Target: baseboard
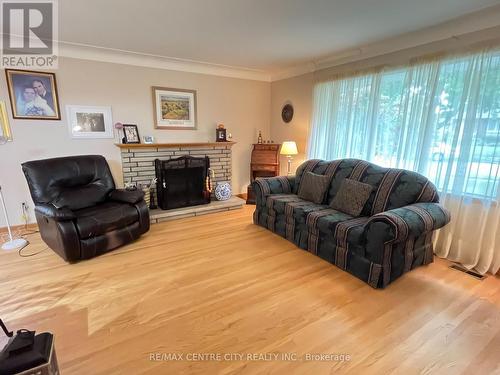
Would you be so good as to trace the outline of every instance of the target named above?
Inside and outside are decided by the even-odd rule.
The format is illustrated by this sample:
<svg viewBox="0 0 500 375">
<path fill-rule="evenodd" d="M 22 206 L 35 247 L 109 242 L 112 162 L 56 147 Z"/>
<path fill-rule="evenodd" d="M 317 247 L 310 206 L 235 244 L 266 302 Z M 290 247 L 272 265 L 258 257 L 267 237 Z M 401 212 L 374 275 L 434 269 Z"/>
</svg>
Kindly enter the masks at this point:
<svg viewBox="0 0 500 375">
<path fill-rule="evenodd" d="M 23 225 L 19 225 L 11 226 L 11 230 L 14 234 L 14 232 L 29 231 L 37 231 L 38 229 L 38 225 L 35 223 L 30 223 L 32 224 Z M 8 233 L 8 231 L 7 227 L 0 227 L 0 234 L 2 235 Z"/>
</svg>

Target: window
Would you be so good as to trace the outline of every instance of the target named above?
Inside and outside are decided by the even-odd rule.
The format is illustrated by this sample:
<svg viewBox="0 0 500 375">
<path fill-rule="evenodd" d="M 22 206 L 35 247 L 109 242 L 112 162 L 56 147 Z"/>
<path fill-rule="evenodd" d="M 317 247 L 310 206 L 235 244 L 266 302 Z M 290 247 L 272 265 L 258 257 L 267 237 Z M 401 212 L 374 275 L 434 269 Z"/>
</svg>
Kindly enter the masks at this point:
<svg viewBox="0 0 500 375">
<path fill-rule="evenodd" d="M 309 145 L 309 157 L 331 159 L 350 157 L 365 159 L 380 165 L 414 170 L 429 177 L 442 192 L 495 200 L 499 200 L 500 162 L 500 51 L 485 51 L 480 53 L 463 57 L 423 63 L 405 68 L 353 77 L 317 84 L 314 91 L 314 103 L 311 135 Z"/>
</svg>

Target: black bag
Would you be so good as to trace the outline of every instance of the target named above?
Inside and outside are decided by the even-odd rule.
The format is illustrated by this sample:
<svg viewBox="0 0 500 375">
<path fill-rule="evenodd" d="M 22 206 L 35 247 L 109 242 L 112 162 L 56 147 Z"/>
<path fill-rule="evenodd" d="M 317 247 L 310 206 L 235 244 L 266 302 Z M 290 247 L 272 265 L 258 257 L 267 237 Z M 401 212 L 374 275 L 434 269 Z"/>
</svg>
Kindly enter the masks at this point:
<svg viewBox="0 0 500 375">
<path fill-rule="evenodd" d="M 53 351 L 53 334 L 46 332 L 35 335 L 35 331 L 31 331 L 23 329 L 17 331 L 16 335 L 8 331 L 0 319 L 0 325 L 5 333 L 10 339 L 7 344 L 0 353 L 0 375 L 7 375 L 24 373 L 29 374 L 37 372 L 41 374 L 54 374 L 58 373 L 57 360 Z"/>
</svg>

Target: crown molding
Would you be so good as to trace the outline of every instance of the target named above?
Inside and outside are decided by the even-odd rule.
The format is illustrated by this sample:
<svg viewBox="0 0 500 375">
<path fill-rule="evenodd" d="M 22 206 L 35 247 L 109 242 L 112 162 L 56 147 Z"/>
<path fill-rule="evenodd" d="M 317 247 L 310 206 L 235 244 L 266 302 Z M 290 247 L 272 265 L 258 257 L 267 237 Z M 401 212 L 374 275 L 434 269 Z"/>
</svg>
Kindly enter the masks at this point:
<svg viewBox="0 0 500 375">
<path fill-rule="evenodd" d="M 317 70 L 315 62 L 308 62 L 301 65 L 297 65 L 271 74 L 271 82 L 277 81 L 294 77 L 306 74 L 315 72 Z"/>
<path fill-rule="evenodd" d="M 449 40 L 466 39 L 466 35 L 474 33 L 483 32 L 482 36 L 485 40 L 493 37 L 496 30 L 500 25 L 500 5 L 496 5 L 454 19 L 440 24 L 380 41 L 375 43 L 365 45 L 355 48 L 341 51 L 325 57 L 273 73 L 270 78 L 272 82 L 297 76 L 373 57 L 391 53 L 432 43 Z"/>
<path fill-rule="evenodd" d="M 263 71 L 254 69 L 237 67 L 178 58 L 169 57 L 101 47 L 83 44 L 59 41 L 59 56 L 63 57 L 104 62 L 145 67 L 170 70 L 211 75 L 242 79 L 270 82 L 271 78 L 270 73 Z"/>
</svg>

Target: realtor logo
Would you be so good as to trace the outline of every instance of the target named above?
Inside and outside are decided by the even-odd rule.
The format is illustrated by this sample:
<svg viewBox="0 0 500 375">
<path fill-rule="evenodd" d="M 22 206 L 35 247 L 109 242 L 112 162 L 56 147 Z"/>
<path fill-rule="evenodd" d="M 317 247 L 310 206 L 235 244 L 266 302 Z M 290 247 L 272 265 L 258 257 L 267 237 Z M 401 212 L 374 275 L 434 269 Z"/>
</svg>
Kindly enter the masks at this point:
<svg viewBox="0 0 500 375">
<path fill-rule="evenodd" d="M 1 42 L 1 66 L 4 68 L 57 68 L 57 55 L 58 49 L 57 42 L 58 38 L 57 31 L 57 0 L 33 0 L 29 2 L 2 0 L 1 5 L 2 35 Z"/>
</svg>

